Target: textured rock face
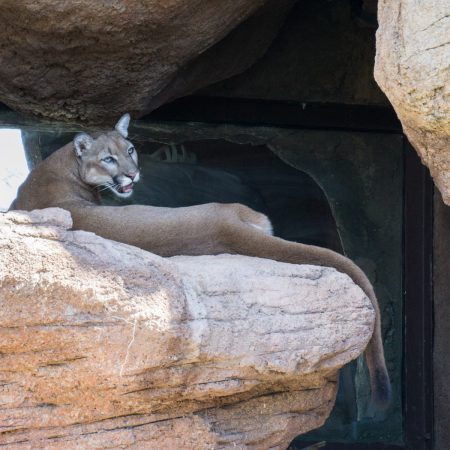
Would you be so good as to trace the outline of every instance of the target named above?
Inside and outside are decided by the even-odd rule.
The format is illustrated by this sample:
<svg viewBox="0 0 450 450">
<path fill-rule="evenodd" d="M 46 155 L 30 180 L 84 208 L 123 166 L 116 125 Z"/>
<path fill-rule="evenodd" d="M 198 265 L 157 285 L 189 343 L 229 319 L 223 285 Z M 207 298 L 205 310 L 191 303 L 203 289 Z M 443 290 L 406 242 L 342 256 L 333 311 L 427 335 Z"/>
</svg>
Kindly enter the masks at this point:
<svg viewBox="0 0 450 450">
<path fill-rule="evenodd" d="M 0 421 L 0 443 L 12 449 L 129 448 L 137 449 L 286 448 L 292 438 L 322 424 L 335 401 L 337 369 L 360 354 L 371 336 L 374 314 L 369 301 L 348 277 L 328 268 L 292 265 L 254 258 L 228 255 L 163 259 L 135 248 L 100 238 L 90 233 L 68 231 L 71 223 L 69 214 L 61 210 L 50 209 L 31 213 L 11 213 L 0 216 Z"/>
<path fill-rule="evenodd" d="M 240 72 L 249 66 L 271 42 L 293 0 L 269 0 L 268 5 L 246 30 L 241 30 L 213 52 L 202 55 L 206 50 L 221 40 L 265 4 L 267 0 L 227 0 L 189 1 L 184 0 L 144 1 L 137 0 L 100 2 L 89 0 L 70 2 L 63 0 L 45 0 L 38 2 L 31 0 L 4 0 L 0 17 L 0 84 L 0 100 L 14 109 L 63 120 L 100 121 L 105 123 L 127 111 L 140 115 L 156 107 L 164 101 Z M 236 46 L 240 51 L 236 59 Z"/>
<path fill-rule="evenodd" d="M 445 202 L 450 206 L 450 40 L 450 25 L 449 4 L 447 0 L 404 0 L 396 1 L 380 0 L 378 10 L 379 28 L 377 32 L 377 47 L 375 71 L 376 80 L 387 96 L 394 107 L 403 125 L 405 133 L 421 157 L 423 162 L 428 166 Z"/>
</svg>

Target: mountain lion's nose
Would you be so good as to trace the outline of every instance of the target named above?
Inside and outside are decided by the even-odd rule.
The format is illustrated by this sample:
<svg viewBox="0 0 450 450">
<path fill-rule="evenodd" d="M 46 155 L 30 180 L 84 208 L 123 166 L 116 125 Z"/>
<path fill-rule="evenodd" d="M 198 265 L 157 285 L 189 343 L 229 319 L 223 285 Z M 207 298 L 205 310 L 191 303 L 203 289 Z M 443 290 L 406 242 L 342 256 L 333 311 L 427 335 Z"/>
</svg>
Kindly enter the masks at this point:
<svg viewBox="0 0 450 450">
<path fill-rule="evenodd" d="M 125 175 L 132 180 L 133 182 L 137 174 L 137 172 L 131 172 Z"/>
</svg>

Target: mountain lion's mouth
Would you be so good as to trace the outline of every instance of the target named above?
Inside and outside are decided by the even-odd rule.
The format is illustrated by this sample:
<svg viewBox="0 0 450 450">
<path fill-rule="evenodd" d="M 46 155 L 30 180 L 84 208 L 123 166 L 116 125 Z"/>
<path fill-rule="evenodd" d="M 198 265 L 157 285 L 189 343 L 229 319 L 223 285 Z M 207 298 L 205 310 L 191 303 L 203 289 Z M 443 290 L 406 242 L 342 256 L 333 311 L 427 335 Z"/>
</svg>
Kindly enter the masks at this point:
<svg viewBox="0 0 450 450">
<path fill-rule="evenodd" d="M 109 183 L 107 186 L 115 195 L 121 198 L 127 198 L 132 195 L 134 186 L 134 182 L 132 182 L 126 185 L 121 185 L 118 183 Z"/>
<path fill-rule="evenodd" d="M 117 191 L 120 193 L 131 193 L 133 190 L 134 184 L 132 183 L 129 184 L 124 186 L 118 186 Z"/>
</svg>

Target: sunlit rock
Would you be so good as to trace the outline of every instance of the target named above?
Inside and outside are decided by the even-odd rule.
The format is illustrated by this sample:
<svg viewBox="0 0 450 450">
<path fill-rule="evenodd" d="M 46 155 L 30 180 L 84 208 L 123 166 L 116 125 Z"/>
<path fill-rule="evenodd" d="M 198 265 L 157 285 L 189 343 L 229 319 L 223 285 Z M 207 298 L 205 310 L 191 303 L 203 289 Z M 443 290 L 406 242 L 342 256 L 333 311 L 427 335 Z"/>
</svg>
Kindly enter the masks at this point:
<svg viewBox="0 0 450 450">
<path fill-rule="evenodd" d="M 280 263 L 262 259 L 230 255 L 162 258 L 130 246 L 103 239 L 91 233 L 70 230 L 70 214 L 57 208 L 30 213 L 14 212 L 0 216 L 0 330 L 0 444 L 9 448 L 58 449 L 92 448 L 177 449 L 245 448 L 260 449 L 284 449 L 295 436 L 320 426 L 329 414 L 335 399 L 338 369 L 363 351 L 371 335 L 375 315 L 370 302 L 359 288 L 346 276 L 328 268 Z"/>
<path fill-rule="evenodd" d="M 404 131 L 419 154 L 424 164 L 428 166 L 436 184 L 443 196 L 444 201 L 450 205 L 450 70 L 449 66 L 450 56 L 450 27 L 449 2 L 445 0 L 402 0 L 396 1 L 380 0 L 378 4 L 378 13 L 379 27 L 377 34 L 375 78 L 393 105 L 402 123 Z"/>
</svg>

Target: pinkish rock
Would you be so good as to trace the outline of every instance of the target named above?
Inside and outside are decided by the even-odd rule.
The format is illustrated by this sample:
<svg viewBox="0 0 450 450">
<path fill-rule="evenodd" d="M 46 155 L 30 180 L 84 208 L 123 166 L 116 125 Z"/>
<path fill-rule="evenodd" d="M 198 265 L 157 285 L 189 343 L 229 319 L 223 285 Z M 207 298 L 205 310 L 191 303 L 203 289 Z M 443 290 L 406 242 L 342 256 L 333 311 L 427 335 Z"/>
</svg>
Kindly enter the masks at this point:
<svg viewBox="0 0 450 450">
<path fill-rule="evenodd" d="M 330 268 L 286 264 L 263 259 L 229 255 L 162 258 L 136 248 L 101 238 L 91 233 L 70 230 L 71 221 L 68 213 L 58 208 L 28 213 L 16 212 L 0 215 L 0 423 L 0 444 L 12 449 L 60 449 L 105 448 L 156 449 L 165 448 L 190 449 L 230 448 L 285 449 L 294 436 L 320 426 L 329 414 L 335 399 L 338 369 L 363 351 L 372 333 L 374 313 L 369 300 L 348 277 Z"/>
</svg>

